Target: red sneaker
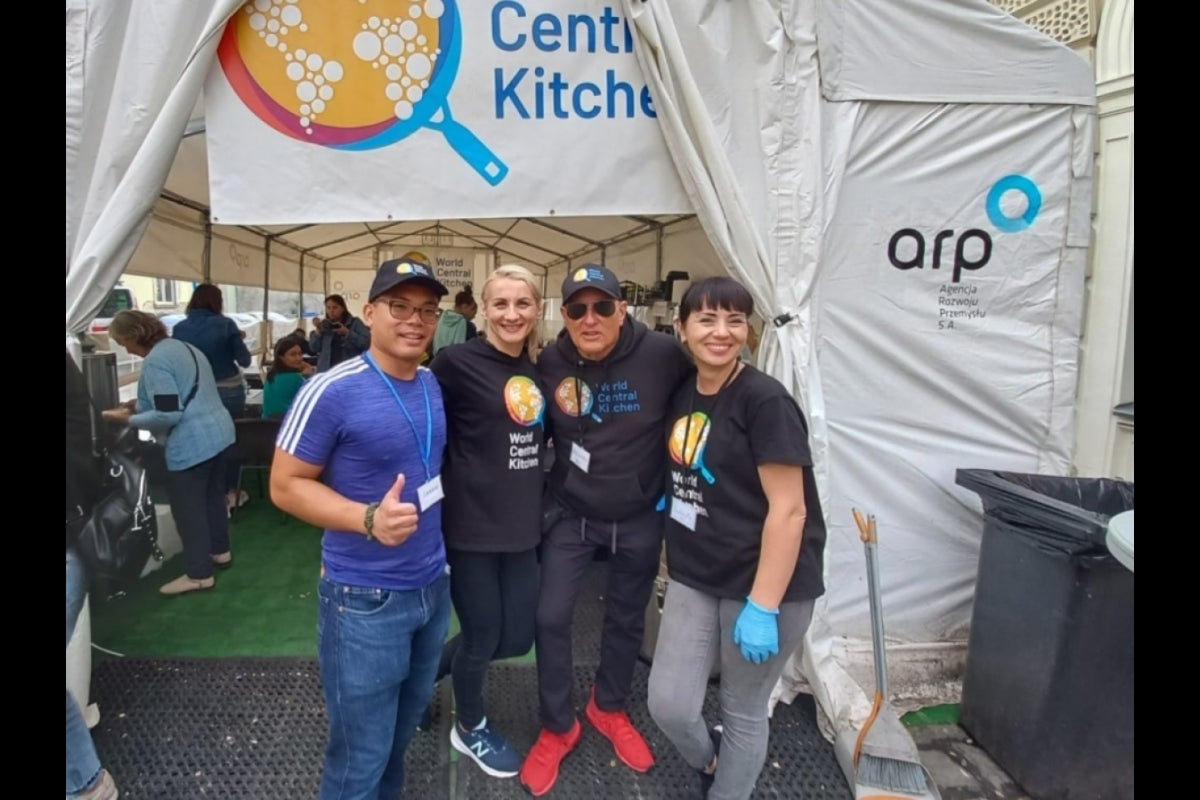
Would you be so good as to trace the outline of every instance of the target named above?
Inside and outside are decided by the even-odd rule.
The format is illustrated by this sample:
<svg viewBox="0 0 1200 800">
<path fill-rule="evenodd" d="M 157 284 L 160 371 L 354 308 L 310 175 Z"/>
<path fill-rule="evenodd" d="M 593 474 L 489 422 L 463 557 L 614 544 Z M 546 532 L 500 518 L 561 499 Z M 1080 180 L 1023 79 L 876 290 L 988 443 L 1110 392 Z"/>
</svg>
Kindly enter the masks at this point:
<svg viewBox="0 0 1200 800">
<path fill-rule="evenodd" d="M 599 709 L 595 702 L 595 692 L 594 687 L 585 712 L 590 723 L 613 744 L 617 757 L 630 768 L 638 772 L 647 772 L 655 763 L 653 755 L 645 740 L 632 724 L 624 711 L 607 712 Z"/>
<path fill-rule="evenodd" d="M 519 772 L 520 783 L 536 797 L 542 796 L 552 789 L 558 778 L 560 764 L 564 759 L 578 744 L 582 735 L 582 727 L 577 719 L 570 730 L 564 734 L 558 734 L 546 729 L 542 729 L 534 745 L 526 757 Z"/>
</svg>

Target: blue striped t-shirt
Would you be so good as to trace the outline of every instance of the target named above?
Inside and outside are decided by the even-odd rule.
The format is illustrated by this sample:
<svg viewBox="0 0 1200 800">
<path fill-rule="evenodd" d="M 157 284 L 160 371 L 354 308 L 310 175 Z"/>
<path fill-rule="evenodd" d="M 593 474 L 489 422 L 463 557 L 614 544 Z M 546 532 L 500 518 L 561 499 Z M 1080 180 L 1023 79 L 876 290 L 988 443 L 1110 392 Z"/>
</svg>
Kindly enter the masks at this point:
<svg viewBox="0 0 1200 800">
<path fill-rule="evenodd" d="M 363 503 L 378 502 L 395 483 L 398 472 L 406 476 L 401 499 L 419 506 L 418 488 L 432 476 L 439 476 L 446 442 L 446 427 L 442 396 L 436 379 L 426 368 L 419 368 L 414 380 L 402 380 L 380 374 L 360 355 L 308 380 L 298 393 L 281 425 L 277 446 L 305 462 L 323 467 L 321 480 L 343 496 Z M 365 587 L 406 590 L 424 587 L 441 575 L 446 565 L 441 523 L 442 505 L 440 501 L 421 513 L 417 532 L 399 547 L 387 547 L 354 531 L 326 530 L 321 543 L 326 576 L 336 582 Z M 407 413 L 407 418 L 388 385 L 394 388 Z M 421 455 L 429 447 L 428 472 Z M 432 419 L 432 442 L 427 441 L 430 415 Z"/>
</svg>

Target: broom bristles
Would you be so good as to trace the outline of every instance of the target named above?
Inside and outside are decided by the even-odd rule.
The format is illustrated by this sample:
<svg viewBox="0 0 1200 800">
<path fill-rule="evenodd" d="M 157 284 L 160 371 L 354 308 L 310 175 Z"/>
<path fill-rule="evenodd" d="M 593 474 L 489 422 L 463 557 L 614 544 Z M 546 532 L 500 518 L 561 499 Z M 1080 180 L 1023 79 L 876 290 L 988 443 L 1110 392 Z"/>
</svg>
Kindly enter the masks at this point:
<svg viewBox="0 0 1200 800">
<path fill-rule="evenodd" d="M 921 764 L 875 756 L 864 751 L 861 754 L 856 773 L 856 781 L 875 787 L 918 795 L 926 793 L 928 789 L 925 770 Z"/>
</svg>

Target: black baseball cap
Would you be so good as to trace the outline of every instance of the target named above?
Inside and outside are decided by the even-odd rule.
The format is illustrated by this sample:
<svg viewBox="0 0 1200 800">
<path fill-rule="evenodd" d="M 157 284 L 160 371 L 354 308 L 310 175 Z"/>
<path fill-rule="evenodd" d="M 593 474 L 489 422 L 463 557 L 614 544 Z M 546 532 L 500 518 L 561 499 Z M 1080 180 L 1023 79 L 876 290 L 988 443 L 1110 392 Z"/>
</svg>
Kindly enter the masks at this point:
<svg viewBox="0 0 1200 800">
<path fill-rule="evenodd" d="M 379 297 L 393 288 L 408 282 L 416 282 L 429 288 L 439 297 L 447 295 L 449 290 L 434 277 L 433 270 L 427 258 L 422 253 L 410 252 L 399 258 L 386 261 L 380 265 L 370 290 L 369 301 L 373 302 Z"/>
<path fill-rule="evenodd" d="M 603 265 L 591 264 L 586 264 L 580 267 L 571 269 L 563 280 L 561 297 L 563 302 L 567 302 L 572 295 L 581 290 L 590 288 L 596 289 L 617 300 L 623 299 L 623 295 L 619 281 L 613 272 Z"/>
</svg>

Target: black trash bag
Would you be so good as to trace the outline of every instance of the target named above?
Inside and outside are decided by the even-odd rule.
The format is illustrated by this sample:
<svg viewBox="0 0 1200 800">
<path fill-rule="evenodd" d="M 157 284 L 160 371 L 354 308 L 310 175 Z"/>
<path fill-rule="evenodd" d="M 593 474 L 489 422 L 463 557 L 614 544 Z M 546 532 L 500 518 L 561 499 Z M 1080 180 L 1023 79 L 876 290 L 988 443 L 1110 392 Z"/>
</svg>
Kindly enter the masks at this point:
<svg viewBox="0 0 1200 800">
<path fill-rule="evenodd" d="M 985 519 L 1007 532 L 1024 537 L 1052 551 L 1075 555 L 1108 555 L 1105 540 L 1109 518 L 1134 507 L 1134 483 L 1107 478 L 1077 478 L 976 469 L 958 469 L 955 483 L 977 493 L 981 498 Z"/>
</svg>

